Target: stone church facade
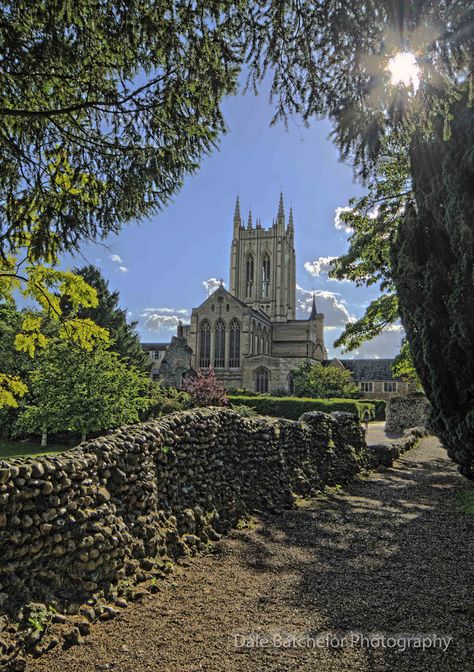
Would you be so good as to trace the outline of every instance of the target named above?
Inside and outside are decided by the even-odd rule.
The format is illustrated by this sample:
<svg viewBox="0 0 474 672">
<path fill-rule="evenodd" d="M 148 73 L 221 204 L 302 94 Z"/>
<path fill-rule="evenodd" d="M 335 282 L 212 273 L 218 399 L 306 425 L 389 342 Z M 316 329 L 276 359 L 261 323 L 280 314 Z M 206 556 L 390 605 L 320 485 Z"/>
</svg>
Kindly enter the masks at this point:
<svg viewBox="0 0 474 672">
<path fill-rule="evenodd" d="M 143 344 L 153 363 L 151 375 L 153 380 L 162 380 L 165 384 L 179 387 L 183 377 L 200 368 L 213 367 L 217 377 L 227 389 L 242 389 L 259 392 L 292 391 L 292 371 L 302 362 L 308 359 L 326 366 L 335 366 L 349 370 L 363 397 L 382 399 L 405 395 L 411 391 L 409 383 L 393 376 L 391 368 L 393 359 L 356 360 L 328 358 L 324 342 L 324 315 L 318 312 L 314 296 L 312 310 L 308 319 L 296 320 L 296 264 L 294 244 L 294 222 L 292 208 L 286 218 L 283 197 L 281 193 L 277 214 L 270 228 L 263 228 L 259 218 L 254 223 L 251 212 L 244 224 L 237 197 L 233 220 L 233 238 L 231 246 L 229 292 L 222 284 L 198 307 L 192 310 L 190 324 L 178 327 L 178 332 L 170 344 L 152 343 Z"/>
<path fill-rule="evenodd" d="M 291 391 L 291 372 L 301 362 L 308 359 L 320 362 L 328 358 L 324 342 L 324 315 L 317 312 L 315 301 L 309 319 L 296 320 L 296 272 L 293 213 L 286 219 L 283 198 L 281 194 L 276 218 L 269 229 L 263 228 L 259 219 L 253 222 L 251 212 L 245 225 L 241 216 L 239 198 L 236 203 L 233 221 L 233 236 L 230 259 L 230 292 L 222 285 L 198 307 L 192 310 L 190 325 L 185 330 L 187 342 L 193 352 L 192 365 L 193 369 L 213 367 L 218 378 L 226 388 L 242 388 L 259 392 L 269 392 L 281 389 Z"/>
</svg>

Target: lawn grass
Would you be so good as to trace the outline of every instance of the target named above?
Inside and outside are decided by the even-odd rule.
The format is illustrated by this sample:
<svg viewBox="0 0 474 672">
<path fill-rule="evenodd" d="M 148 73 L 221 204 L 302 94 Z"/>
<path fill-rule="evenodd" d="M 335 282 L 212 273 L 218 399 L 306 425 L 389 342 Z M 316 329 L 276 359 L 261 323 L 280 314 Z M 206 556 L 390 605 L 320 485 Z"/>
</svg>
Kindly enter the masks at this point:
<svg viewBox="0 0 474 672">
<path fill-rule="evenodd" d="M 62 452 L 71 448 L 71 446 L 56 444 L 49 445 L 45 448 L 42 448 L 39 443 L 29 440 L 13 441 L 15 440 L 0 440 L 0 459 L 7 459 L 13 457 L 35 457 L 48 454 L 54 454 Z"/>
<path fill-rule="evenodd" d="M 469 515 L 474 515 L 474 489 L 463 491 L 458 493 L 458 509 L 463 513 Z"/>
</svg>

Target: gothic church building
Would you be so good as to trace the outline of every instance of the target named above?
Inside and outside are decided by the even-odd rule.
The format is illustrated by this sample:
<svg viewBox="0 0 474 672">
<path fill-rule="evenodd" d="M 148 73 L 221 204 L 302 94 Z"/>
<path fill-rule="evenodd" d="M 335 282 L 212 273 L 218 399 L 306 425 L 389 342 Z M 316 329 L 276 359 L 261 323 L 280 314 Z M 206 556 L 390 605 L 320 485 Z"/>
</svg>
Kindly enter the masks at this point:
<svg viewBox="0 0 474 672">
<path fill-rule="evenodd" d="M 191 322 L 182 330 L 188 346 L 192 349 L 191 364 L 193 369 L 213 367 L 218 378 L 226 388 L 241 388 L 258 392 L 270 392 L 281 389 L 292 390 L 291 372 L 303 361 L 308 359 L 320 362 L 327 359 L 323 333 L 324 315 L 317 312 L 314 298 L 310 319 L 296 320 L 296 273 L 293 214 L 291 209 L 286 221 L 283 197 L 281 193 L 276 220 L 269 229 L 263 228 L 260 220 L 253 221 L 250 212 L 246 226 L 242 220 L 239 201 L 237 197 L 233 221 L 233 236 L 230 259 L 230 292 L 221 285 L 199 307 L 192 309 Z"/>
</svg>

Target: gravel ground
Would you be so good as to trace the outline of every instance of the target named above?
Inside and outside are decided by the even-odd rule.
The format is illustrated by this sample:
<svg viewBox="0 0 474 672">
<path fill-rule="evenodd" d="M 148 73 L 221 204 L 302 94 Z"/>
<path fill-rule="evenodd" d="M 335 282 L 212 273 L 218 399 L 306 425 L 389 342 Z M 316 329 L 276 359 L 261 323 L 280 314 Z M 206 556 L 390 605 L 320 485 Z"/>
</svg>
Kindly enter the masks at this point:
<svg viewBox="0 0 474 672">
<path fill-rule="evenodd" d="M 376 444 L 380 443 L 396 441 L 402 437 L 404 433 L 398 432 L 385 432 L 385 421 L 373 421 L 369 423 L 368 430 L 366 437 L 367 445 Z"/>
<path fill-rule="evenodd" d="M 94 625 L 84 645 L 30 660 L 28 669 L 38 672 L 90 672 L 109 669 L 114 672 L 269 672 L 364 672 L 473 671 L 473 562 L 472 531 L 474 518 L 457 511 L 457 493 L 474 487 L 460 476 L 436 440 L 428 437 L 396 463 L 395 467 L 355 482 L 342 491 L 336 489 L 324 497 L 303 502 L 299 509 L 259 520 L 248 529 L 238 531 L 219 544 L 214 555 L 194 559 L 189 567 L 183 568 L 157 593 L 127 607 L 115 620 Z M 341 639 L 352 633 L 395 635 L 406 633 L 453 637 L 446 651 L 433 647 L 422 650 L 413 648 L 397 652 L 372 641 L 372 647 L 351 646 Z M 241 647 L 242 635 L 275 638 L 282 636 L 295 646 Z M 318 635 L 334 633 L 333 646 L 316 647 Z"/>
</svg>

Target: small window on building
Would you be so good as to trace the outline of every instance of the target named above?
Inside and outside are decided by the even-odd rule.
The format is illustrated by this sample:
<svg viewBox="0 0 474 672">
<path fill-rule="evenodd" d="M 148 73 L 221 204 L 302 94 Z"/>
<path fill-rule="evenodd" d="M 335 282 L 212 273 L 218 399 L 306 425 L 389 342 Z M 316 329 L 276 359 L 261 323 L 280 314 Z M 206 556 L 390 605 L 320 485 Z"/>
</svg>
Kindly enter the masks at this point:
<svg viewBox="0 0 474 672">
<path fill-rule="evenodd" d="M 212 304 L 211 307 L 211 311 L 214 312 L 215 310 L 215 304 Z"/>
<path fill-rule="evenodd" d="M 230 310 L 230 305 L 228 302 L 226 305 L 226 312 L 229 312 Z"/>
<path fill-rule="evenodd" d="M 160 374 L 158 373 L 153 373 L 152 375 L 152 379 L 154 382 L 158 382 L 160 378 Z"/>
<path fill-rule="evenodd" d="M 395 381 L 386 381 L 388 382 L 384 382 L 384 392 L 396 392 L 397 390 L 397 382 Z"/>
<path fill-rule="evenodd" d="M 361 391 L 369 393 L 369 392 L 373 392 L 373 382 L 360 382 L 359 385 Z"/>
<path fill-rule="evenodd" d="M 154 360 L 156 358 L 155 351 L 150 349 L 149 354 L 150 359 Z"/>
</svg>

